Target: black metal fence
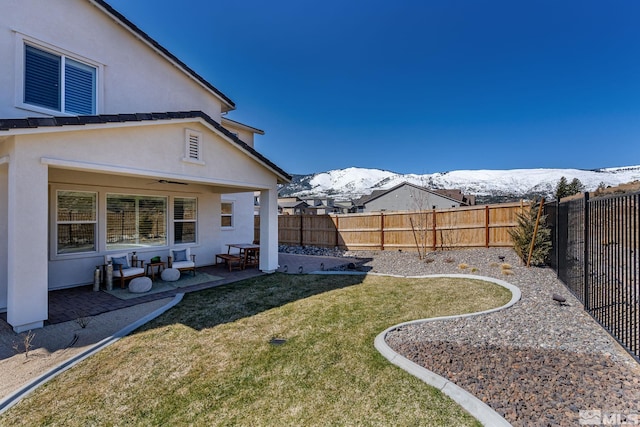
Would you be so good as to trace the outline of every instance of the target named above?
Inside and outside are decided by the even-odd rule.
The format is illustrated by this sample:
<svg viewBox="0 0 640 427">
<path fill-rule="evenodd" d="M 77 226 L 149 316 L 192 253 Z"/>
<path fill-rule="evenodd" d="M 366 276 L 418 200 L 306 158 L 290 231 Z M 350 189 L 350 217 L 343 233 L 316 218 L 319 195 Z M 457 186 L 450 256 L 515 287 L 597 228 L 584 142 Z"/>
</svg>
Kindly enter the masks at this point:
<svg viewBox="0 0 640 427">
<path fill-rule="evenodd" d="M 582 302 L 586 311 L 594 317 L 636 360 L 640 360 L 640 193 L 590 199 L 587 192 L 583 198 L 560 203 L 548 204 L 545 212 L 552 229 L 554 244 L 549 263 L 557 272 L 559 277 L 576 297 Z"/>
</svg>

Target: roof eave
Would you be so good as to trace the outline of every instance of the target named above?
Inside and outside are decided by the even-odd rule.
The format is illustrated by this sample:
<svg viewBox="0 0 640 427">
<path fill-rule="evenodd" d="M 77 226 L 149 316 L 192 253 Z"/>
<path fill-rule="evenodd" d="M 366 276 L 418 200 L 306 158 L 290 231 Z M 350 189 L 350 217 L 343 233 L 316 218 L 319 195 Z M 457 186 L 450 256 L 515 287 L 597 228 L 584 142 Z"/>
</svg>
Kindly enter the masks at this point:
<svg viewBox="0 0 640 427">
<path fill-rule="evenodd" d="M 265 131 L 248 125 L 242 123 L 222 116 L 221 120 L 221 124 L 223 124 L 223 126 L 226 121 L 227 122 L 232 126 L 233 126 L 252 132 L 256 134 L 263 135 L 265 134 Z"/>
<path fill-rule="evenodd" d="M 188 122 L 199 121 L 257 162 L 271 171 L 276 175 L 278 184 L 286 184 L 291 182 L 292 177 L 287 173 L 253 148 L 238 138 L 202 111 L 185 111 L 183 112 L 119 114 L 86 116 L 60 117 L 39 117 L 20 119 L 0 119 L 0 137 L 13 135 L 58 132 L 81 129 L 97 129 L 110 127 L 138 126 L 162 123 L 164 121 L 169 122 L 184 121 Z"/>
</svg>

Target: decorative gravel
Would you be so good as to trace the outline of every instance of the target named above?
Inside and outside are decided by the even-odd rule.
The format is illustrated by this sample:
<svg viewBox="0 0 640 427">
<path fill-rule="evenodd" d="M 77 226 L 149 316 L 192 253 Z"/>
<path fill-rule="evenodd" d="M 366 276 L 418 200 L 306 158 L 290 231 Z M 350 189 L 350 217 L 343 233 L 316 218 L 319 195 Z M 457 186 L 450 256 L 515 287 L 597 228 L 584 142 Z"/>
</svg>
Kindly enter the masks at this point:
<svg viewBox="0 0 640 427">
<path fill-rule="evenodd" d="M 421 261 L 416 253 L 398 252 L 347 252 L 342 255 L 359 258 L 356 268 L 363 271 L 411 276 L 445 273 L 464 273 L 499 278 L 520 287 L 523 299 L 512 307 L 495 313 L 445 321 L 423 322 L 393 330 L 386 336 L 386 341 L 394 350 L 418 364 L 450 380 L 478 397 L 515 426 L 573 426 L 586 423 L 588 416 L 592 425 L 597 421 L 635 424 L 640 422 L 640 365 L 600 326 L 584 311 L 581 305 L 556 277 L 553 269 L 522 266 L 513 250 L 492 248 L 430 253 Z M 554 293 L 566 298 L 567 305 L 560 305 L 551 298 Z"/>
</svg>

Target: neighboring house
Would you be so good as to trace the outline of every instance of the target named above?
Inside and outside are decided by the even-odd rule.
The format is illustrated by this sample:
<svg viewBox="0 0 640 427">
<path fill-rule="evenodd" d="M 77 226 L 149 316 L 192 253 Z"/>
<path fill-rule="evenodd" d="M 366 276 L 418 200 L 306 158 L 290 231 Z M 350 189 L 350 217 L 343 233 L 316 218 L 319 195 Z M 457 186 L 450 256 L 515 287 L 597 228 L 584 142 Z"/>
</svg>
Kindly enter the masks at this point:
<svg viewBox="0 0 640 427">
<path fill-rule="evenodd" d="M 364 196 L 354 202 L 357 212 L 401 211 L 453 208 L 467 205 L 466 203 L 435 191 L 406 182 L 386 190 L 376 190 L 367 196 Z"/>
<path fill-rule="evenodd" d="M 344 214 L 349 213 L 351 213 L 353 208 L 353 202 L 351 201 L 334 201 L 334 209 L 336 209 L 336 213 Z"/>
<path fill-rule="evenodd" d="M 433 190 L 437 193 L 454 199 L 460 201 L 463 205 L 472 206 L 476 204 L 476 199 L 474 195 L 464 195 L 461 190 L 457 189 L 439 189 Z"/>
<path fill-rule="evenodd" d="M 307 209 L 307 213 L 311 214 L 320 215 L 324 215 L 334 213 L 341 213 L 341 208 L 334 205 L 335 202 L 333 198 L 311 198 L 302 200 L 310 206 Z"/>
<path fill-rule="evenodd" d="M 69 0 L 52 2 L 41 0 L 19 0 L 4 5 L 0 20 L 0 311 L 6 311 L 7 320 L 16 332 L 41 327 L 48 316 L 47 291 L 90 284 L 95 267 L 103 264 L 105 254 L 136 251 L 139 259 L 147 260 L 159 254 L 165 260 L 173 247 L 189 247 L 199 266 L 213 264 L 215 253 L 226 252 L 226 243 L 253 242 L 253 192 L 260 193 L 260 269 L 270 273 L 278 268 L 277 187 L 290 181 L 291 176 L 253 149 L 253 136 L 264 132 L 222 116 L 236 107 L 229 98 L 102 0 Z"/>
<path fill-rule="evenodd" d="M 282 215 L 292 215 L 307 214 L 309 206 L 307 203 L 296 197 L 288 197 L 286 198 L 278 198 L 278 213 Z"/>
</svg>

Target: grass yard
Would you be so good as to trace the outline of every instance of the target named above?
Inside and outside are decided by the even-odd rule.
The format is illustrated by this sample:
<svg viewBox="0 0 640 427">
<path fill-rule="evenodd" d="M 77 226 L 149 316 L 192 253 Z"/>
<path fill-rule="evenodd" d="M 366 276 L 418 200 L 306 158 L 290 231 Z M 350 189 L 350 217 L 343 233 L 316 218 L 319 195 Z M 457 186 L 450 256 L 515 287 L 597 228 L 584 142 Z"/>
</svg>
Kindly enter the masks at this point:
<svg viewBox="0 0 640 427">
<path fill-rule="evenodd" d="M 374 276 L 326 275 L 286 275 L 278 273 L 186 295 L 183 302 L 151 323 L 51 381 L 0 417 L 0 425 L 54 425 L 75 426 L 98 425 L 243 425 L 248 426 L 281 425 L 480 425 L 449 398 L 391 364 L 374 349 L 373 342 L 376 335 L 391 325 L 407 320 L 483 310 L 505 304 L 511 296 L 507 290 L 492 283 L 458 278 L 406 279 Z M 271 343 L 274 338 L 285 340 L 280 344 Z"/>
</svg>

